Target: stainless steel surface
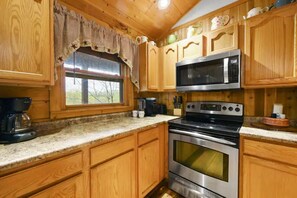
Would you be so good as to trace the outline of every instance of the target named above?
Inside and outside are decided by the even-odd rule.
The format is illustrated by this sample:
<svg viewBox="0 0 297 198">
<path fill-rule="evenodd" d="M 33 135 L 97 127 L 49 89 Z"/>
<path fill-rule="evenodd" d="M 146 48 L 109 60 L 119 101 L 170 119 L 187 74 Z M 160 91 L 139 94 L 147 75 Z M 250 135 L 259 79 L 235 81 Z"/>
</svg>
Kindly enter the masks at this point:
<svg viewBox="0 0 297 198">
<path fill-rule="evenodd" d="M 224 83 L 228 83 L 229 82 L 228 75 L 228 64 L 229 58 L 224 58 L 224 67 L 223 65 L 224 69 Z"/>
<path fill-rule="evenodd" d="M 168 131 L 181 134 L 188 135 L 195 137 L 205 139 L 203 140 L 208 140 L 219 143 L 230 145 L 235 145 L 237 144 L 223 139 L 213 137 L 206 135 L 201 134 L 195 131 L 195 132 L 181 130 L 175 129 L 171 129 Z"/>
<path fill-rule="evenodd" d="M 218 90 L 238 89 L 240 88 L 241 76 L 241 71 L 240 67 L 241 63 L 241 56 L 240 58 L 241 53 L 239 49 L 238 49 L 230 51 L 204 57 L 199 57 L 194 59 L 190 59 L 186 60 L 176 63 L 176 67 L 184 66 L 186 65 L 198 63 L 215 60 L 218 59 L 226 58 L 234 56 L 238 56 L 238 62 L 235 64 L 238 64 L 238 72 L 237 79 L 238 77 L 238 82 L 229 83 L 228 69 L 225 69 L 225 63 L 224 66 L 224 83 L 220 84 L 212 84 L 200 85 L 180 86 L 176 85 L 176 90 L 181 92 L 190 91 L 197 91 Z"/>
<path fill-rule="evenodd" d="M 238 198 L 238 149 L 233 147 L 218 143 L 182 134 L 169 133 L 169 171 L 186 179 L 196 184 L 200 185 L 225 197 L 232 198 Z M 213 177 L 208 176 L 199 172 L 189 168 L 175 161 L 173 157 L 174 147 L 174 141 L 179 141 L 201 146 L 214 150 L 215 150 L 228 155 L 229 159 L 228 172 L 228 182 L 222 181 Z"/>
<path fill-rule="evenodd" d="M 188 198 L 223 198 L 223 197 L 212 192 L 195 184 L 176 175 L 172 173 L 169 173 L 169 188 L 173 189 L 176 192 Z"/>
<path fill-rule="evenodd" d="M 238 103 L 220 102 L 212 101 L 208 101 L 206 102 L 188 102 L 186 106 L 186 112 L 200 113 L 209 114 L 225 115 L 232 116 L 243 116 L 244 111 L 243 106 L 243 104 Z M 207 105 L 213 105 L 211 104 L 217 105 L 221 105 L 221 107 L 220 111 L 214 111 L 202 110 L 200 106 L 204 104 Z"/>
</svg>

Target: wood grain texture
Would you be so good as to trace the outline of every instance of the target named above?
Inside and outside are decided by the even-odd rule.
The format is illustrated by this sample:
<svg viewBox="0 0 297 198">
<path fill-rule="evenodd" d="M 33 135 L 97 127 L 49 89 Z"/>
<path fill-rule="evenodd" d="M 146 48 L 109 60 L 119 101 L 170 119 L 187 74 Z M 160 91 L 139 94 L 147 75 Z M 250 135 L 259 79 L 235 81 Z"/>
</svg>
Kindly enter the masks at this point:
<svg viewBox="0 0 297 198">
<path fill-rule="evenodd" d="M 83 179 L 82 175 L 78 175 L 80 176 L 76 176 L 47 189 L 31 196 L 29 197 L 36 198 L 45 198 L 43 197 L 52 198 L 58 197 L 71 198 L 79 198 L 84 197 L 85 194 L 83 188 Z"/>
<path fill-rule="evenodd" d="M 245 44 L 244 59 L 245 57 L 245 87 L 267 86 L 266 87 L 272 86 L 293 85 L 297 84 L 296 72 L 297 64 L 296 58 L 297 56 L 297 49 L 296 51 L 297 41 L 296 37 L 297 29 L 297 4 L 294 4 L 287 6 L 253 17 L 246 21 Z"/>
<path fill-rule="evenodd" d="M 148 70 L 148 89 L 151 90 L 158 90 L 159 88 L 159 77 L 158 73 L 159 61 L 159 48 L 150 44 L 148 44 L 148 57 L 147 62 L 148 66 L 147 72 Z"/>
<path fill-rule="evenodd" d="M 206 49 L 205 41 L 205 37 L 200 35 L 200 36 L 191 37 L 191 38 L 183 40 L 178 42 L 178 61 L 199 57 L 206 55 L 205 53 Z"/>
<path fill-rule="evenodd" d="M 178 61 L 178 50 L 177 45 L 178 44 L 174 43 L 170 45 L 168 45 L 163 47 L 163 51 L 162 55 L 163 63 L 162 65 L 163 69 L 163 90 L 175 90 L 176 86 L 176 64 Z"/>
<path fill-rule="evenodd" d="M 7 83 L 17 83 L 44 85 L 49 85 L 53 83 L 53 41 L 52 12 L 49 11 L 52 10 L 53 1 L 33 1 L 35 0 L 25 1 L 18 0 L 14 1 L 4 0 L 0 2 L 1 13 L 0 14 L 1 19 L 0 24 L 0 35 L 1 39 L 0 44 L 0 57 L 1 61 L 0 66 L 0 82 Z"/>
<path fill-rule="evenodd" d="M 107 160 L 115 157 L 120 154 L 125 153 L 130 150 L 133 150 L 135 144 L 133 136 L 129 136 L 124 138 L 108 143 L 92 148 L 91 147 L 90 154 L 90 160 L 91 166 L 101 163 Z"/>
<path fill-rule="evenodd" d="M 140 146 L 147 143 L 159 138 L 159 129 L 157 125 L 155 128 L 151 129 L 138 133 L 138 145 Z"/>
<path fill-rule="evenodd" d="M 148 193 L 159 183 L 160 165 L 160 155 L 159 140 L 157 139 L 153 141 L 143 145 L 142 146 L 138 148 L 138 188 L 139 186 L 138 193 L 138 197 L 143 197 Z"/>
<path fill-rule="evenodd" d="M 38 166 L 26 169 L 17 173 L 6 176 L 0 178 L 0 185 L 10 187 L 8 188 L 0 188 L 0 195 L 3 197 L 18 197 L 26 195 L 26 194 L 46 186 L 63 179 L 69 176 L 76 174 L 82 170 L 82 156 L 81 152 L 75 154 L 58 159 L 54 160 Z"/>
<path fill-rule="evenodd" d="M 238 39 L 239 41 L 238 34 L 238 25 L 236 22 L 236 24 L 225 27 L 212 31 L 208 33 L 207 42 L 208 40 L 207 49 L 207 54 L 209 55 L 219 53 L 226 51 L 232 50 L 234 49 L 238 49 Z"/>
<path fill-rule="evenodd" d="M 135 172 L 136 174 L 135 161 L 135 151 L 130 151 L 114 158 L 95 167 L 91 171 L 91 197 L 107 197 L 114 198 L 125 197 L 129 197 L 133 198 L 136 197 L 135 192 L 136 179 Z"/>
<path fill-rule="evenodd" d="M 108 1 L 104 0 L 86 0 L 78 1 L 64 0 L 60 0 L 60 1 L 86 13 L 98 19 L 103 21 L 113 27 L 124 30 L 128 33 L 132 31 L 136 32 L 139 35 L 146 35 L 153 39 L 158 39 L 163 32 L 167 31 L 188 11 L 196 4 L 201 0 L 189 0 L 181 1 L 175 0 L 171 1 L 171 5 L 165 10 L 158 10 L 156 1 L 147 0 L 139 1 L 121 0 L 123 1 L 111 0 Z"/>
</svg>

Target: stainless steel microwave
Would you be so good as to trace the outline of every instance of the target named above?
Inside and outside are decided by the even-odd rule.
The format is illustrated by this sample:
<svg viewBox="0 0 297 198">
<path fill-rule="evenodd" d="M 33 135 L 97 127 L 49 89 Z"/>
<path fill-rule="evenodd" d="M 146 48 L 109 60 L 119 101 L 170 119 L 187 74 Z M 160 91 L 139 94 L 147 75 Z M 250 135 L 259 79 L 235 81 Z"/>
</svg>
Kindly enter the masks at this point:
<svg viewBox="0 0 297 198">
<path fill-rule="evenodd" d="M 240 49 L 234 50 L 213 55 L 186 60 L 176 63 L 176 87 L 177 91 L 198 91 L 217 90 L 236 89 L 240 88 Z"/>
</svg>

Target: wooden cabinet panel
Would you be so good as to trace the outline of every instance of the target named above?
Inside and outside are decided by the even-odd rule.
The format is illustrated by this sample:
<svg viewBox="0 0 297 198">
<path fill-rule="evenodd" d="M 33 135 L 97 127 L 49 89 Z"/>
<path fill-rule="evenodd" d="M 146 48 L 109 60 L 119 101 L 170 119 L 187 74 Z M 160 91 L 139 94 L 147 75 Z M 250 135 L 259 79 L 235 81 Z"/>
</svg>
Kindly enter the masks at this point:
<svg viewBox="0 0 297 198">
<path fill-rule="evenodd" d="M 118 140 L 101 145 L 97 146 L 98 147 L 91 148 L 90 152 L 91 158 L 91 166 L 95 165 L 107 160 L 115 157 L 116 156 L 126 152 L 130 150 L 133 150 L 135 145 L 134 136 L 132 135 Z"/>
<path fill-rule="evenodd" d="M 244 75 L 245 79 L 244 83 L 246 87 L 265 87 L 285 85 L 292 85 L 297 84 L 296 74 L 297 68 L 297 4 L 293 4 L 288 6 L 271 11 L 251 18 L 246 21 L 245 38 L 245 60 Z"/>
<path fill-rule="evenodd" d="M 163 89 L 166 90 L 175 90 L 176 86 L 176 64 L 178 60 L 178 52 L 177 45 L 175 42 L 174 44 L 168 45 L 163 47 L 163 57 L 162 55 L 163 61 Z"/>
<path fill-rule="evenodd" d="M 147 143 L 151 141 L 159 138 L 159 129 L 160 128 L 156 127 L 155 128 L 140 132 L 139 131 L 138 138 L 138 146 L 140 146 Z"/>
<path fill-rule="evenodd" d="M 157 139 L 153 141 L 143 145 L 142 146 L 138 148 L 138 177 L 139 185 L 138 183 L 139 191 L 139 197 L 143 197 L 149 192 L 159 183 L 160 165 L 160 157 L 159 140 Z"/>
<path fill-rule="evenodd" d="M 131 197 L 131 198 L 135 197 L 135 181 L 136 179 L 135 174 L 136 170 L 135 165 L 135 151 L 130 151 L 127 153 L 125 153 L 115 158 L 101 164 L 97 166 L 91 170 L 91 197 L 105 197 L 112 198 Z"/>
<path fill-rule="evenodd" d="M 178 61 L 182 61 L 182 60 L 194 58 L 204 56 L 205 54 L 205 37 L 200 35 L 199 36 L 195 36 L 188 39 L 182 40 L 178 42 Z"/>
<path fill-rule="evenodd" d="M 158 47 L 154 46 L 150 44 L 148 44 L 148 89 L 153 90 L 158 90 L 159 86 L 158 87 L 159 78 L 158 74 L 159 60 L 159 51 Z"/>
<path fill-rule="evenodd" d="M 297 167 L 286 164 L 270 161 L 249 156 L 243 156 L 243 198 L 262 198 L 266 197 L 273 198 L 280 198 L 278 197 L 287 198 L 295 198 L 297 194 L 297 190 L 296 186 L 297 180 Z"/>
<path fill-rule="evenodd" d="M 208 54 L 209 55 L 219 53 L 230 50 L 237 49 L 238 47 L 238 25 L 236 24 L 221 28 L 220 29 L 209 32 L 207 40 L 208 40 L 207 48 Z"/>
<path fill-rule="evenodd" d="M 27 194 L 40 188 L 44 187 L 60 180 L 67 177 L 75 174 L 82 170 L 82 153 L 80 152 L 75 154 L 51 161 L 44 164 L 33 167 L 4 177 L 0 178 L 0 186 L 2 186 L 0 189 L 0 195 L 6 197 L 18 197 L 23 196 Z M 10 188 L 3 188 L 4 185 Z"/>
<path fill-rule="evenodd" d="M 84 197 L 83 184 L 83 179 L 82 175 L 80 175 L 75 177 L 74 177 L 67 180 L 56 185 L 45 190 L 30 197 L 35 198 L 45 198 L 43 197 L 52 198 L 60 197 L 67 198 L 80 198 Z"/>
<path fill-rule="evenodd" d="M 19 0 L 2 0 L 0 3 L 0 35 L 1 39 L 0 44 L 0 82 L 7 83 L 27 84 L 48 85 L 53 82 L 53 42 L 53 30 L 52 26 L 53 0 L 46 0 L 39 1 L 29 0 L 25 1 Z"/>
</svg>

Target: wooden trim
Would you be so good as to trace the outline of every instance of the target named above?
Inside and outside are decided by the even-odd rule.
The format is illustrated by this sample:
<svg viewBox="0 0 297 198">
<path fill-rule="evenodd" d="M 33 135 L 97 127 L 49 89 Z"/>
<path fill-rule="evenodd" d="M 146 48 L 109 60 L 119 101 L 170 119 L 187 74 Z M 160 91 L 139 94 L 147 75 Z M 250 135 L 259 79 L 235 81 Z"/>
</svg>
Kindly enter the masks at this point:
<svg viewBox="0 0 297 198">
<path fill-rule="evenodd" d="M 76 76 L 80 78 L 87 77 L 91 77 L 92 79 L 105 80 L 111 80 L 115 81 L 122 80 L 124 77 L 121 75 L 114 75 L 104 74 L 96 72 L 88 71 L 79 69 L 79 68 L 72 69 L 68 68 L 65 68 L 66 76 L 68 75 L 66 74 L 73 74 L 68 76 L 72 76 L 70 77 Z"/>
</svg>

